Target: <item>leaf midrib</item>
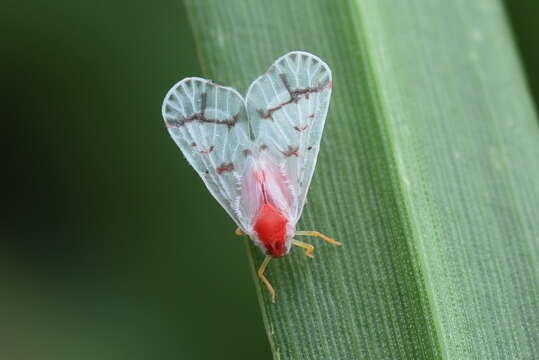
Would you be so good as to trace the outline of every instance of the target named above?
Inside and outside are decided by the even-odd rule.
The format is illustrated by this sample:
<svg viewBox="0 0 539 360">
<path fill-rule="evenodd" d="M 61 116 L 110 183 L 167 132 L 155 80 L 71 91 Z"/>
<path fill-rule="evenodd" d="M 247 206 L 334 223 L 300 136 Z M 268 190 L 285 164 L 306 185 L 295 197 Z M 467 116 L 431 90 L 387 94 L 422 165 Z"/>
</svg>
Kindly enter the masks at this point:
<svg viewBox="0 0 539 360">
<path fill-rule="evenodd" d="M 441 337 L 437 336 L 440 330 L 438 318 L 433 308 L 433 303 L 431 299 L 432 290 L 424 275 L 426 266 L 417 248 L 416 235 L 418 231 L 414 223 L 414 218 L 409 196 L 403 181 L 405 171 L 401 168 L 401 164 L 395 159 L 395 154 L 400 153 L 400 149 L 390 135 L 390 129 L 387 111 L 379 89 L 381 82 L 377 76 L 380 72 L 374 71 L 376 63 L 373 56 L 366 32 L 365 22 L 363 18 L 359 0 L 345 0 L 348 4 L 350 17 L 353 23 L 358 25 L 354 27 L 358 45 L 365 60 L 363 64 L 367 75 L 365 80 L 369 85 L 373 96 L 368 99 L 373 101 L 371 105 L 375 111 L 379 130 L 383 138 L 384 157 L 392 169 L 391 174 L 391 182 L 393 194 L 398 203 L 404 204 L 404 206 L 397 206 L 400 221 L 405 231 L 406 244 L 413 263 L 415 281 L 420 297 L 421 308 L 428 325 L 427 329 L 434 347 L 434 355 L 439 358 L 446 358 L 447 354 L 444 350 Z M 416 156 L 416 163 L 419 168 L 423 167 L 420 158 Z M 424 198 L 429 199 L 428 193 Z M 425 173 L 421 170 L 420 174 Z"/>
</svg>

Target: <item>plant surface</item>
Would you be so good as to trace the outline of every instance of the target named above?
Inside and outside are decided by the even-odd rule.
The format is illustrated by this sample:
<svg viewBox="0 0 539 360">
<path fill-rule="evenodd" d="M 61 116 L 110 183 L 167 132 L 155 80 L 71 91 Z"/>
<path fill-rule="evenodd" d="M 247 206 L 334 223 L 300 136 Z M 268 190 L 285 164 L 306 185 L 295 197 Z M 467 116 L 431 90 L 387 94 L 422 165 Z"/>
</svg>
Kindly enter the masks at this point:
<svg viewBox="0 0 539 360">
<path fill-rule="evenodd" d="M 220 84 L 232 86 L 243 92 L 254 78 L 265 71 L 274 59 L 291 50 L 306 50 L 323 58 L 333 70 L 334 89 L 319 161 L 299 230 L 320 230 L 345 244 L 339 249 L 315 240 L 315 259 L 311 260 L 298 250 L 281 260 L 272 262 L 267 275 L 278 291 L 276 305 L 257 281 L 267 331 L 275 359 L 533 359 L 539 352 L 539 128 L 505 17 L 504 10 L 498 1 L 297 0 L 293 1 L 186 0 L 204 75 Z M 262 258 L 257 249 L 249 246 L 254 271 Z"/>
</svg>

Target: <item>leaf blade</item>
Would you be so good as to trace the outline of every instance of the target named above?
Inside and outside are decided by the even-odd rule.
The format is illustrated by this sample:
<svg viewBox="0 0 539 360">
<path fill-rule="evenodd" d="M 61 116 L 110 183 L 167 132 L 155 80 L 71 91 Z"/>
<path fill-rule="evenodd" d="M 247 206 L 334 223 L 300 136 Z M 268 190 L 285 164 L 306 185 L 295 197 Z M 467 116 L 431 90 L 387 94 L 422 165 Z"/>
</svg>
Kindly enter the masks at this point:
<svg viewBox="0 0 539 360">
<path fill-rule="evenodd" d="M 320 244 L 313 262 L 296 252 L 282 261 L 272 263 L 268 275 L 278 291 L 279 302 L 274 306 L 262 292 L 264 318 L 276 359 L 429 358 L 501 357 L 528 358 L 537 350 L 534 323 L 539 323 L 532 307 L 538 303 L 537 226 L 531 220 L 538 215 L 537 176 L 525 177 L 526 171 L 539 176 L 539 170 L 533 159 L 539 157 L 536 117 L 523 81 L 501 8 L 498 3 L 432 2 L 410 1 L 405 5 L 387 1 L 339 1 L 216 2 L 212 1 L 187 2 L 195 28 L 200 33 L 199 44 L 210 75 L 219 76 L 218 82 L 243 89 L 277 57 L 295 48 L 310 51 L 327 61 L 335 75 L 334 94 L 320 156 L 301 229 L 315 229 L 333 236 L 345 244 L 341 250 Z M 489 330 L 488 312 L 495 314 L 494 323 L 517 331 Z M 517 131 L 504 133 L 505 118 L 514 118 Z M 507 246 L 500 234 L 517 237 L 516 245 Z M 526 300 L 517 304 L 506 294 L 512 290 Z M 518 288 L 513 287 L 506 273 L 513 267 Z M 456 160 L 459 152 L 470 155 L 466 163 Z M 517 94 L 507 97 L 507 91 L 500 90 L 505 83 Z M 478 66 L 478 59 L 491 59 L 485 67 Z M 529 255 L 524 263 L 517 262 L 522 252 Z M 482 211 L 469 211 L 478 200 Z M 251 255 L 260 262 L 260 255 L 251 247 Z M 503 301 L 477 299 L 501 296 Z M 470 135 L 486 131 L 487 135 L 478 138 Z M 497 261 L 507 264 L 496 272 Z M 481 254 L 481 248 L 489 249 L 489 257 Z M 482 274 L 482 268 L 490 269 L 493 275 Z M 482 284 L 479 291 L 473 291 L 475 283 Z M 505 224 L 502 214 L 513 219 Z M 494 211 L 485 199 L 495 202 Z M 507 203 L 511 211 L 502 211 Z M 496 181 L 487 180 L 495 174 Z"/>
</svg>

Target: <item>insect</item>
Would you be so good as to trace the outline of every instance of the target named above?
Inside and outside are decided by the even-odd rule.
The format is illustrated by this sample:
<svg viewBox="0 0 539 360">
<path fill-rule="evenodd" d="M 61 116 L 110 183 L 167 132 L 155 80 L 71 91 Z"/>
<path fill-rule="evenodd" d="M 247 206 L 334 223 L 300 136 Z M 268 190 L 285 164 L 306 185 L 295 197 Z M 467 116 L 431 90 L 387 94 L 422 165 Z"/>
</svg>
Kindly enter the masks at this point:
<svg viewBox="0 0 539 360">
<path fill-rule="evenodd" d="M 209 80 L 195 77 L 185 78 L 173 86 L 166 95 L 162 107 L 162 114 L 169 133 L 188 161 L 200 176 L 210 192 L 237 224 L 236 235 L 247 234 L 266 256 L 257 272 L 275 303 L 275 291 L 264 274 L 267 266 L 272 258 L 279 258 L 287 254 L 293 245 L 303 248 L 307 256 L 313 257 L 314 246 L 293 238 L 297 236 L 316 236 L 336 246 L 340 243 L 316 231 L 296 231 L 296 225 L 301 216 L 316 163 L 332 89 L 332 77 L 330 69 L 321 59 L 307 52 L 293 51 L 277 59 L 266 72 L 255 80 L 249 88 L 245 99 L 233 88 L 218 85 Z"/>
</svg>

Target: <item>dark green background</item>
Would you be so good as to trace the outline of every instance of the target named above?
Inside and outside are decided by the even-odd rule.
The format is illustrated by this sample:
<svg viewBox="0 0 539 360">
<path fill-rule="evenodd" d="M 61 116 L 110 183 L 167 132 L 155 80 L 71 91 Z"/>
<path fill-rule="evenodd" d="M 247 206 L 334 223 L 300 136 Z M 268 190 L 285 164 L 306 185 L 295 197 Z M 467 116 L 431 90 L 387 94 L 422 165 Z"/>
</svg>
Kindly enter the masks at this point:
<svg viewBox="0 0 539 360">
<path fill-rule="evenodd" d="M 176 81 L 188 75 L 202 75 L 196 59 L 193 40 L 181 1 L 21 1 L 4 0 L 0 6 L 3 136 L 4 209 L 0 255 L 0 330 L 0 359 L 270 359 L 270 354 L 263 328 L 243 242 L 232 234 L 234 224 L 208 193 L 165 132 L 159 109 L 165 92 Z M 534 94 L 539 94 L 539 50 L 537 46 L 539 3 L 535 1 L 510 1 L 508 11 Z"/>
</svg>

